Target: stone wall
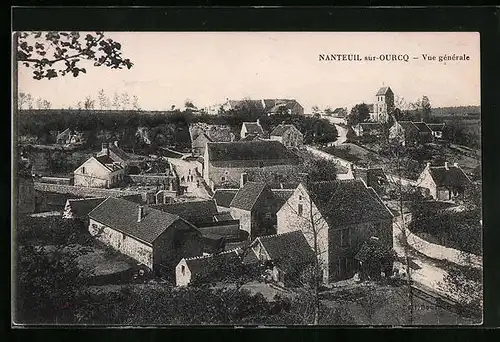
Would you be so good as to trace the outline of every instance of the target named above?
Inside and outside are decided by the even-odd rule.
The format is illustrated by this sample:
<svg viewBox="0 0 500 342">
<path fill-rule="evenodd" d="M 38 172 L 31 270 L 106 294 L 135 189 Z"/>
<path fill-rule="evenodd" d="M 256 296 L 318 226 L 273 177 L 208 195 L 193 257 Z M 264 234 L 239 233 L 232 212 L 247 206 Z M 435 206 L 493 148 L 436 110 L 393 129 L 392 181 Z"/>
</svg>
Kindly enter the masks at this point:
<svg viewBox="0 0 500 342">
<path fill-rule="evenodd" d="M 246 231 L 251 237 L 252 231 L 251 232 L 252 225 L 252 220 L 251 213 L 248 211 L 243 210 L 238 208 L 232 208 L 231 207 L 230 212 L 233 218 L 240 221 L 240 229 Z"/>
<path fill-rule="evenodd" d="M 179 186 L 177 178 L 175 176 L 162 174 L 142 174 L 138 175 L 130 175 L 126 176 L 135 184 L 142 185 L 157 185 L 161 186 L 165 185 L 165 190 L 177 191 Z"/>
<path fill-rule="evenodd" d="M 45 183 L 57 184 L 66 185 L 72 185 L 72 178 L 54 177 L 45 176 L 40 178 L 40 182 Z"/>
<path fill-rule="evenodd" d="M 89 233 L 100 241 L 120 252 L 134 259 L 151 269 L 153 268 L 153 248 L 133 238 L 90 219 L 89 228 Z"/>
<path fill-rule="evenodd" d="M 35 190 L 42 192 L 49 192 L 65 194 L 72 194 L 78 197 L 116 197 L 128 195 L 141 195 L 142 200 L 147 203 L 153 203 L 154 199 L 154 193 L 150 191 L 144 190 L 128 190 L 110 189 L 98 188 L 84 187 L 64 185 L 54 184 L 35 182 L 34 185 Z"/>
</svg>

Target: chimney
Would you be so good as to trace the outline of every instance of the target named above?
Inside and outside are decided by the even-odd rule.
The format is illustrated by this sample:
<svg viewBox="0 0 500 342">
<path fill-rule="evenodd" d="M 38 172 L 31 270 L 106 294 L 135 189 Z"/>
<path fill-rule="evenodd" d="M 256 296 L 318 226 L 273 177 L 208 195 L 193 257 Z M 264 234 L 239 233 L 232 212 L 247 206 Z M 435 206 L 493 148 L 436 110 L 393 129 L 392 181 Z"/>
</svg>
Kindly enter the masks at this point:
<svg viewBox="0 0 500 342">
<path fill-rule="evenodd" d="M 118 147 L 118 142 L 116 139 L 114 142 L 114 146 Z"/>
<path fill-rule="evenodd" d="M 280 124 L 285 125 L 285 121 L 281 121 L 283 122 Z"/>
<path fill-rule="evenodd" d="M 260 119 L 257 119 L 256 121 L 257 125 L 260 125 Z"/>
<path fill-rule="evenodd" d="M 248 180 L 248 174 L 246 173 L 241 173 L 240 178 L 240 188 L 241 188 L 245 185 Z"/>
<path fill-rule="evenodd" d="M 458 163 L 456 162 L 452 164 L 454 165 L 453 166 L 458 168 Z"/>
<path fill-rule="evenodd" d="M 102 152 L 106 154 L 107 155 L 109 155 L 109 152 L 108 143 L 102 143 Z"/>
<path fill-rule="evenodd" d="M 138 217 L 137 222 L 141 222 L 141 221 L 144 216 L 144 208 L 141 204 L 138 209 Z"/>
<path fill-rule="evenodd" d="M 444 162 L 446 163 L 444 165 L 446 170 L 449 170 L 448 162 Z"/>
<path fill-rule="evenodd" d="M 430 168 L 431 164 L 432 163 L 428 162 L 426 164 L 426 168 Z"/>
</svg>

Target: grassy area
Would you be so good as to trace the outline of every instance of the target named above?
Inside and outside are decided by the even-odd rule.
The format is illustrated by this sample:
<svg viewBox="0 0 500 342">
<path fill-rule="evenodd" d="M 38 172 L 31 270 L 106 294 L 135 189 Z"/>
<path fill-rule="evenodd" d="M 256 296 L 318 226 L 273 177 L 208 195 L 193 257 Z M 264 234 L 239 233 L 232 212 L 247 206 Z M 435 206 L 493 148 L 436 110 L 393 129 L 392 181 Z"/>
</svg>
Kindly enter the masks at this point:
<svg viewBox="0 0 500 342">
<path fill-rule="evenodd" d="M 388 285 L 367 283 L 369 284 L 359 284 L 326 292 L 322 294 L 322 302 L 326 305 L 332 308 L 343 308 L 350 316 L 354 318 L 356 325 L 407 325 L 409 321 L 409 299 L 406 287 Z M 414 296 L 413 309 L 413 325 L 464 325 L 479 324 L 480 322 L 467 318 L 458 315 L 420 298 Z"/>
<path fill-rule="evenodd" d="M 355 144 L 351 143 L 345 143 L 338 146 L 333 146 L 325 148 L 324 151 L 328 153 L 351 162 L 361 165 L 369 165 L 373 167 L 377 166 L 381 166 L 387 163 L 387 159 L 381 156 L 374 152 Z"/>
</svg>

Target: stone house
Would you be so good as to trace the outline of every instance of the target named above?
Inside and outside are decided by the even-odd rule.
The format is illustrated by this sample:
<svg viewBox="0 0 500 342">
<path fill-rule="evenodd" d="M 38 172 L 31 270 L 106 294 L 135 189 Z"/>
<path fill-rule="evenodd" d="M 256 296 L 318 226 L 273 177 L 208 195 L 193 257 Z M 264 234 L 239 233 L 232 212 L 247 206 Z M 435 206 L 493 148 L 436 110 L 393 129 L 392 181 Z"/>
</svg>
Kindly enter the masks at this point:
<svg viewBox="0 0 500 342">
<path fill-rule="evenodd" d="M 388 179 L 382 168 L 362 168 L 356 167 L 352 168 L 353 172 L 353 178 L 362 180 L 367 186 L 372 188 L 376 191 L 379 196 L 383 196 L 386 192 L 386 188 L 389 183 Z"/>
<path fill-rule="evenodd" d="M 225 189 L 221 188 L 215 190 L 212 199 L 215 201 L 218 211 L 229 211 L 231 202 L 238 191 L 238 189 Z"/>
<path fill-rule="evenodd" d="M 58 134 L 57 133 L 56 140 L 57 144 L 68 144 L 83 143 L 84 141 L 84 137 L 82 132 L 78 132 L 74 131 L 69 128 L 68 128 L 62 132 Z"/>
<path fill-rule="evenodd" d="M 382 130 L 383 128 L 381 124 L 377 122 L 362 122 L 364 123 L 359 123 L 356 125 L 352 126 L 352 128 L 356 136 L 379 136 L 382 134 Z"/>
<path fill-rule="evenodd" d="M 113 160 L 107 154 L 95 157 L 91 157 L 81 165 L 74 171 L 74 186 L 80 186 L 102 188 L 110 188 L 118 186 L 124 178 L 125 174 L 125 169 L 120 163 Z"/>
<path fill-rule="evenodd" d="M 410 121 L 397 121 L 390 127 L 389 132 L 389 139 L 398 142 L 404 146 L 414 145 L 418 143 L 419 139 L 419 129 Z"/>
<path fill-rule="evenodd" d="M 301 163 L 301 159 L 291 151 L 278 141 L 269 141 L 264 141 L 237 142 L 225 143 L 208 143 L 204 158 L 204 170 L 203 174 L 205 181 L 213 191 L 218 188 L 238 188 L 241 174 L 252 170 L 259 171 L 291 171 L 295 169 L 297 165 Z"/>
<path fill-rule="evenodd" d="M 314 249 L 314 235 L 317 235 L 317 253 L 322 271 L 324 283 L 352 278 L 356 271 L 356 263 L 354 257 L 364 242 L 373 236 L 378 237 L 384 245 L 392 246 L 392 231 L 393 215 L 383 203 L 374 190 L 368 187 L 360 180 L 344 180 L 340 181 L 318 182 L 302 182 L 277 213 L 277 234 L 298 230 L 302 230 L 310 246 Z"/>
<path fill-rule="evenodd" d="M 427 125 L 432 132 L 432 136 L 436 139 L 442 139 L 443 137 L 443 132 L 445 125 L 445 123 L 427 123 Z"/>
<path fill-rule="evenodd" d="M 96 156 L 107 156 L 117 163 L 121 165 L 126 170 L 133 162 L 132 158 L 124 151 L 118 146 L 118 141 L 114 141 L 112 144 L 104 143 L 103 142 L 101 151 Z"/>
<path fill-rule="evenodd" d="M 149 268 L 157 274 L 168 276 L 174 276 L 175 267 L 182 258 L 203 255 L 203 243 L 200 231 L 190 223 L 178 216 L 122 199 L 109 197 L 88 214 L 89 218 L 89 231 L 92 236 Z"/>
<path fill-rule="evenodd" d="M 212 138 L 211 140 L 205 133 L 200 133 L 192 142 L 192 155 L 195 157 L 203 156 L 205 151 L 206 145 L 208 142 L 212 142 Z"/>
<path fill-rule="evenodd" d="M 304 108 L 294 99 L 263 99 L 262 102 L 264 108 L 264 112 L 269 115 L 279 114 L 300 115 L 304 115 Z"/>
<path fill-rule="evenodd" d="M 236 249 L 219 253 L 181 259 L 175 268 L 176 282 L 176 286 L 186 286 L 195 283 L 200 284 L 223 280 L 223 279 L 231 277 L 233 272 L 241 268 L 242 262 Z"/>
<path fill-rule="evenodd" d="M 420 143 L 429 143 L 433 141 L 433 136 L 432 131 L 429 127 L 425 122 L 413 122 L 414 125 L 418 128 L 419 140 Z"/>
<path fill-rule="evenodd" d="M 244 139 L 248 136 L 252 136 L 253 138 L 258 137 L 264 138 L 265 134 L 258 118 L 256 122 L 243 122 L 242 125 L 240 132 L 240 139 Z"/>
<path fill-rule="evenodd" d="M 272 280 L 283 286 L 294 285 L 298 285 L 298 281 L 303 271 L 314 264 L 315 258 L 315 253 L 309 245 L 303 233 L 299 230 L 280 234 L 258 237 L 251 243 L 250 247 L 252 253 L 254 253 L 259 262 L 271 270 Z"/>
<path fill-rule="evenodd" d="M 240 228 L 248 233 L 250 238 L 252 239 L 258 236 L 270 235 L 276 233 L 276 213 L 278 209 L 276 200 L 270 188 L 265 183 L 249 182 L 242 181 L 242 186 L 235 195 L 230 204 L 230 213 L 233 218 L 240 220 Z M 245 174 L 241 176 L 244 178 Z"/>
<path fill-rule="evenodd" d="M 161 204 L 151 205 L 151 207 L 171 214 L 176 215 L 189 222 L 196 226 L 201 223 L 212 222 L 214 221 L 213 217 L 218 214 L 217 206 L 214 200 L 205 200 L 201 201 L 197 201 L 181 202 L 169 204 Z"/>
<path fill-rule="evenodd" d="M 303 135 L 293 124 L 287 124 L 283 123 L 277 126 L 273 130 L 270 135 L 270 140 L 275 140 L 280 142 L 286 147 L 290 148 L 301 147 L 303 144 Z"/>
<path fill-rule="evenodd" d="M 461 194 L 465 191 L 466 187 L 472 184 L 472 182 L 459 166 L 457 163 L 450 165 L 446 161 L 444 166 L 432 166 L 428 163 L 417 180 L 416 186 L 427 190 L 429 195 L 436 200 L 449 201 L 453 201 L 455 197 Z"/>
</svg>

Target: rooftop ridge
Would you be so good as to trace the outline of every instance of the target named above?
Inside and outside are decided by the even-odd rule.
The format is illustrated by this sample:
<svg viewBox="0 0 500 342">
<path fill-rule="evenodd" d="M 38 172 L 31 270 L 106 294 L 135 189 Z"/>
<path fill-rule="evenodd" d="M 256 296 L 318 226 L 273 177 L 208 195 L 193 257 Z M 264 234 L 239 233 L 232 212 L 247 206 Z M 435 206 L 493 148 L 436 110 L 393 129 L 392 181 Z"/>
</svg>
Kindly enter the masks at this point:
<svg viewBox="0 0 500 342">
<path fill-rule="evenodd" d="M 220 255 L 224 255 L 233 253 L 237 253 L 238 248 L 233 248 L 233 249 L 214 254 L 204 255 L 186 258 L 183 259 L 186 261 L 188 261 L 206 259 L 211 258 Z"/>
<path fill-rule="evenodd" d="M 302 234 L 302 231 L 300 230 L 296 230 L 292 231 L 276 234 L 264 236 L 261 236 L 255 239 L 263 240 L 276 237 L 278 236 L 282 236 L 294 233 L 301 232 Z"/>
</svg>

